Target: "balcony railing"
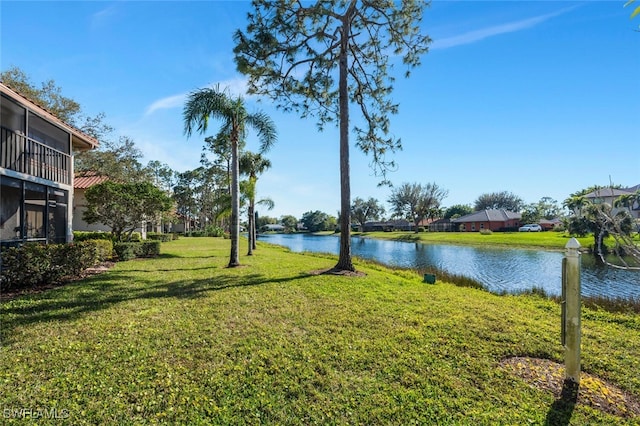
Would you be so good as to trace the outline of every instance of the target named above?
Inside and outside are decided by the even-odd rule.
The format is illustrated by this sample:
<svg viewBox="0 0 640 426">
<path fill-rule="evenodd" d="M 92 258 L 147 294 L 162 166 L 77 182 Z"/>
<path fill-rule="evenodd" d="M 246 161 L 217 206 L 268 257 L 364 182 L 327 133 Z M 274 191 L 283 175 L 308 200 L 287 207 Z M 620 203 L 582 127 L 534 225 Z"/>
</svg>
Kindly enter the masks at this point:
<svg viewBox="0 0 640 426">
<path fill-rule="evenodd" d="M 64 184 L 71 184 L 70 174 L 72 157 L 71 156 L 25 136 L 3 127 L 0 130 L 0 167 L 8 169 Z"/>
</svg>

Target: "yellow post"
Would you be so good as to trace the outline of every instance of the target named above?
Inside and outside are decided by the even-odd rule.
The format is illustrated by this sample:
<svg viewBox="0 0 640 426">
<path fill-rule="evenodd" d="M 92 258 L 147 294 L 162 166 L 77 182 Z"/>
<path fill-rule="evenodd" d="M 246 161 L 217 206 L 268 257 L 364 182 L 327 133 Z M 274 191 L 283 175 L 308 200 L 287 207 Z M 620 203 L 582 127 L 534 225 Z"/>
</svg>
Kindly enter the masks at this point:
<svg viewBox="0 0 640 426">
<path fill-rule="evenodd" d="M 565 307 L 564 324 L 565 364 L 565 379 L 570 380 L 579 385 L 580 377 L 580 357 L 581 335 L 581 292 L 580 269 L 580 254 L 579 249 L 581 245 L 575 238 L 571 238 L 565 246 L 566 251 L 565 256 L 565 264 L 563 282 L 565 299 L 564 301 Z"/>
</svg>

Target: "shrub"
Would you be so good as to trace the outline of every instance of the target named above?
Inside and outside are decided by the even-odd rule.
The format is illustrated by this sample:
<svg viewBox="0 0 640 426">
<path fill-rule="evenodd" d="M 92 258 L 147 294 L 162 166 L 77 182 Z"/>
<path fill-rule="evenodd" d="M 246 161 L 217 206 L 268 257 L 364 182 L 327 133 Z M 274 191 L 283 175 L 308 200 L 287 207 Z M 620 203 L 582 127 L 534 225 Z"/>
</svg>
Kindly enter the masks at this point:
<svg viewBox="0 0 640 426">
<path fill-rule="evenodd" d="M 64 277 L 76 275 L 85 269 L 95 264 L 97 245 L 93 242 L 82 242 L 75 244 L 57 244 L 45 245 L 37 243 L 31 243 L 18 247 L 14 247 L 3 250 L 0 257 L 2 265 L 2 270 L 0 274 L 0 288 L 5 289 L 27 288 L 45 284 L 54 284 L 60 282 Z"/>
<path fill-rule="evenodd" d="M 155 240 L 163 242 L 168 242 L 174 239 L 172 234 L 168 234 L 152 232 L 148 232 L 147 235 L 147 240 Z"/>
<path fill-rule="evenodd" d="M 0 282 L 2 289 L 8 289 L 32 287 L 42 282 L 45 271 L 50 267 L 50 260 L 46 254 L 46 246 L 39 244 L 30 243 L 19 247 L 12 247 L 2 251 L 1 255 L 2 261 L 2 268 Z"/>
<path fill-rule="evenodd" d="M 112 241 L 113 237 L 110 232 L 98 231 L 74 231 L 73 234 L 74 241 L 77 242 L 89 240 L 107 240 Z"/>
<path fill-rule="evenodd" d="M 489 229 L 482 229 L 478 232 L 482 235 L 492 235 L 492 231 Z"/>
<path fill-rule="evenodd" d="M 224 234 L 224 229 L 220 227 L 212 225 L 208 225 L 210 226 L 207 226 L 205 231 L 205 235 L 211 237 L 222 237 Z"/>
<path fill-rule="evenodd" d="M 110 240 L 88 240 L 85 242 L 90 243 L 94 246 L 95 250 L 94 261 L 93 265 L 110 260 L 113 256 L 113 242 Z"/>
<path fill-rule="evenodd" d="M 186 235 L 190 237 L 205 237 L 206 235 L 205 231 L 191 231 L 186 234 Z"/>
<path fill-rule="evenodd" d="M 135 242 L 116 242 L 113 246 L 113 250 L 119 261 L 125 261 L 133 259 L 137 257 L 137 251 L 140 249 L 138 248 L 140 244 Z"/>
<path fill-rule="evenodd" d="M 154 257 L 160 254 L 161 241 L 145 241 L 141 243 L 139 251 L 137 256 L 146 257 Z"/>
</svg>

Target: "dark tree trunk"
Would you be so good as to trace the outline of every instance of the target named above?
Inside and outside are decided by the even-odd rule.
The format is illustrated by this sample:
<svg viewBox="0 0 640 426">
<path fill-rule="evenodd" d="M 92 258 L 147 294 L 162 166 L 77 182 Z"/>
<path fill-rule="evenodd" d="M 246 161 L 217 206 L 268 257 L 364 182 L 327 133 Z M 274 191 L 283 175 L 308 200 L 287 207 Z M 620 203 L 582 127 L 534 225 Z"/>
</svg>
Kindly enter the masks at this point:
<svg viewBox="0 0 640 426">
<path fill-rule="evenodd" d="M 248 211 L 248 227 L 247 231 L 248 241 L 248 251 L 247 255 L 252 255 L 255 247 L 255 239 L 254 241 L 255 236 L 254 229 L 255 225 L 254 216 L 253 209 L 254 211 L 253 200 L 250 200 Z"/>
<path fill-rule="evenodd" d="M 341 271 L 355 271 L 352 261 L 351 253 L 350 226 L 350 174 L 349 151 L 349 105 L 347 79 L 348 75 L 348 37 L 349 17 L 345 15 L 341 37 L 341 50 L 339 64 L 339 96 L 340 124 L 339 128 L 340 134 L 340 166 L 341 200 L 340 241 L 340 249 L 338 262 L 334 269 Z"/>
<path fill-rule="evenodd" d="M 239 172 L 238 149 L 238 143 L 239 133 L 237 127 L 237 123 L 235 123 L 231 132 L 232 157 L 231 162 L 231 195 L 232 207 L 231 212 L 230 235 L 231 242 L 230 259 L 228 267 L 235 267 L 240 265 L 238 252 L 239 238 Z"/>
</svg>

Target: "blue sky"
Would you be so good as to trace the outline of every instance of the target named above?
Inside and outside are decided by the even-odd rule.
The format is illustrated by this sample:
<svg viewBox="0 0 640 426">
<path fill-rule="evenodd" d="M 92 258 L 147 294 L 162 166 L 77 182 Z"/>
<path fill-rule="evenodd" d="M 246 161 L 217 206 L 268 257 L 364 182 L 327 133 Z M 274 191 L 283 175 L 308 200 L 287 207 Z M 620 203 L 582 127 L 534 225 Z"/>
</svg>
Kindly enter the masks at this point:
<svg viewBox="0 0 640 426">
<path fill-rule="evenodd" d="M 430 50 L 408 80 L 402 77 L 403 69 L 398 68 L 393 99 L 400 104 L 400 112 L 391 118 L 391 132 L 402 140 L 403 149 L 393 156 L 399 168 L 388 176 L 393 184 L 434 182 L 450 192 L 443 205 L 472 204 L 481 193 L 510 191 L 529 203 L 548 196 L 561 202 L 573 192 L 595 184 L 640 184 L 640 31 L 640 19 L 630 20 L 631 9 L 623 7 L 625 1 L 560 2 L 556 1 L 435 1 L 425 12 L 422 28 L 434 40 Z M 198 167 L 204 136 L 184 137 L 182 111 L 186 94 L 194 90 L 219 83 L 237 93 L 243 92 L 245 79 L 235 69 L 232 51 L 234 30 L 245 27 L 245 17 L 250 5 L 247 1 L 41 1 L 2 1 L 0 5 L 1 31 L 0 67 L 19 66 L 37 83 L 53 79 L 65 95 L 78 101 L 89 116 L 104 112 L 108 123 L 117 128 L 113 136 L 129 135 L 145 155 L 143 161 L 160 160 L 180 172 Z M 314 120 L 278 112 L 268 101 L 246 98 L 250 111 L 263 110 L 272 116 L 278 128 L 278 142 L 267 155 L 274 166 L 258 180 L 259 197 L 270 197 L 276 208 L 259 213 L 276 217 L 289 214 L 299 217 L 306 211 L 319 210 L 335 215 L 339 209 L 339 163 L 337 130 L 331 127 L 318 134 Z M 385 204 L 392 189 L 376 186 L 379 181 L 369 166 L 370 159 L 351 145 L 352 197 L 373 197 Z M 250 132 L 247 148 L 256 152 L 259 147 Z"/>
</svg>

